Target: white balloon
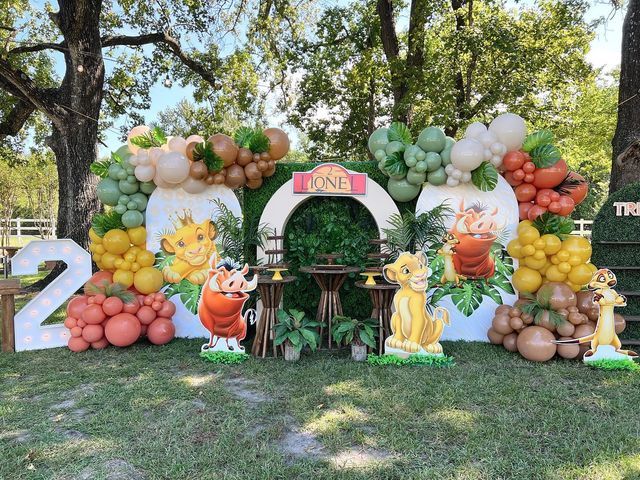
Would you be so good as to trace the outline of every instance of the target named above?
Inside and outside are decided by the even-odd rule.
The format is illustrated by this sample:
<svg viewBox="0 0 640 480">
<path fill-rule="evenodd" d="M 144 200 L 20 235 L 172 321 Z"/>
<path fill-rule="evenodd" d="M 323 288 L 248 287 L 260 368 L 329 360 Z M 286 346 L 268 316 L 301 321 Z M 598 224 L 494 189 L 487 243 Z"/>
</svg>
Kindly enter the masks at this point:
<svg viewBox="0 0 640 480">
<path fill-rule="evenodd" d="M 160 177 L 166 182 L 172 184 L 178 184 L 183 182 L 189 175 L 190 163 L 188 159 L 182 154 L 175 152 L 168 152 L 160 157 L 157 163 L 157 171 Z"/>
<path fill-rule="evenodd" d="M 157 165 L 157 162 L 160 157 L 160 156 L 164 155 L 165 151 L 162 148 L 158 147 L 152 147 L 149 151 L 149 157 L 151 160 L 151 162 L 154 166 Z"/>
<path fill-rule="evenodd" d="M 201 143 L 205 140 L 199 135 L 189 135 L 191 136 L 187 137 L 185 141 L 187 145 L 193 142 Z"/>
<path fill-rule="evenodd" d="M 197 180 L 191 177 L 187 177 L 187 179 L 183 181 L 180 185 L 187 193 L 196 194 L 201 192 L 205 190 L 208 186 L 205 182 L 201 180 Z"/>
<path fill-rule="evenodd" d="M 514 151 L 521 148 L 527 133 L 527 130 L 525 122 L 520 116 L 510 113 L 505 113 L 495 118 L 491 123 L 489 127 L 489 131 L 493 132 L 501 143 L 505 145 L 508 151 Z"/>
<path fill-rule="evenodd" d="M 180 153 L 184 155 L 186 154 L 186 148 L 187 144 L 185 139 L 178 136 L 176 136 L 171 138 L 168 142 L 168 146 L 170 150 L 176 152 Z"/>
<path fill-rule="evenodd" d="M 457 169 L 454 169 L 451 175 L 454 179 L 459 180 L 461 179 L 462 175 L 463 172 Z"/>
<path fill-rule="evenodd" d="M 145 134 L 150 131 L 149 127 L 145 125 L 139 125 L 141 126 L 136 126 L 131 129 L 127 136 L 127 143 L 129 151 L 133 154 L 137 154 L 140 147 L 133 145 L 130 140 L 131 138 Z"/>
<path fill-rule="evenodd" d="M 448 186 L 453 187 L 458 186 L 460 182 L 456 179 L 452 177 L 448 177 L 450 178 L 447 178 L 447 182 L 446 182 Z"/>
<path fill-rule="evenodd" d="M 465 131 L 464 138 L 477 138 L 484 133 L 487 132 L 487 127 L 483 124 L 479 122 L 475 122 L 470 124 Z"/>
<path fill-rule="evenodd" d="M 484 160 L 484 148 L 481 142 L 475 139 L 469 138 L 464 138 L 453 145 L 451 152 L 451 162 L 457 170 L 466 171 L 471 171 L 477 168 Z"/>
<path fill-rule="evenodd" d="M 153 180 L 156 174 L 156 168 L 152 165 L 146 164 L 148 165 L 139 165 L 135 167 L 134 174 L 136 179 L 142 182 L 147 182 Z"/>
<path fill-rule="evenodd" d="M 471 181 L 472 177 L 472 176 L 471 172 L 462 172 L 462 177 L 461 175 L 460 182 L 463 183 L 468 183 Z"/>
<path fill-rule="evenodd" d="M 451 164 L 449 164 L 445 166 L 445 172 L 447 175 L 451 175 L 451 174 L 455 169 L 455 167 Z"/>
<path fill-rule="evenodd" d="M 142 149 L 138 151 L 137 158 L 137 164 L 140 165 L 150 165 L 151 161 L 149 157 L 149 154 L 147 150 L 142 150 Z"/>
<path fill-rule="evenodd" d="M 506 152 L 506 148 L 502 143 L 495 141 L 490 147 L 491 152 L 496 155 L 500 155 L 503 156 Z"/>
<path fill-rule="evenodd" d="M 484 150 L 483 156 L 485 161 L 489 161 L 493 155 L 493 154 L 490 149 L 486 148 Z"/>
<path fill-rule="evenodd" d="M 133 155 L 129 157 L 128 162 L 130 165 L 135 167 L 136 166 L 139 164 L 138 161 L 138 157 L 137 155 Z"/>
<path fill-rule="evenodd" d="M 478 136 L 477 139 L 478 140 L 482 143 L 485 148 L 490 148 L 490 146 L 494 143 L 498 141 L 497 137 L 496 136 L 493 132 L 489 131 L 485 131 L 485 132 Z"/>
<path fill-rule="evenodd" d="M 156 168 L 156 174 L 153 179 L 153 181 L 157 187 L 162 188 L 173 188 L 177 186 L 177 185 L 170 184 L 163 180 L 160 175 Z"/>
<path fill-rule="evenodd" d="M 495 155 L 491 158 L 490 163 L 496 168 L 501 166 L 503 162 L 503 157 L 498 155 Z"/>
</svg>

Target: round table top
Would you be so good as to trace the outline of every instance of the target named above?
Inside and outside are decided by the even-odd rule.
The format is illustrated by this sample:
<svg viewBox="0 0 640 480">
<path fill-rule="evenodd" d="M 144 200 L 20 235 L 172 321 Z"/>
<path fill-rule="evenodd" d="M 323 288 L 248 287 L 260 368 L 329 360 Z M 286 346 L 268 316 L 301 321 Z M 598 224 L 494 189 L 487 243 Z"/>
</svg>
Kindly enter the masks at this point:
<svg viewBox="0 0 640 480">
<path fill-rule="evenodd" d="M 339 269 L 337 268 L 327 268 L 312 266 L 302 266 L 299 270 L 300 272 L 314 274 L 314 273 L 325 274 L 345 274 L 358 272 L 362 271 L 360 267 L 349 266 L 345 266 Z"/>
<path fill-rule="evenodd" d="M 358 281 L 354 284 L 360 288 L 376 290 L 394 290 L 399 288 L 400 286 L 396 284 L 392 284 L 385 282 L 378 282 L 374 285 L 369 285 L 365 284 L 365 281 Z"/>
<path fill-rule="evenodd" d="M 286 283 L 290 283 L 296 280 L 297 278 L 298 277 L 292 275 L 284 276 L 282 280 L 273 280 L 271 275 L 259 275 L 258 278 L 258 284 L 273 284 Z"/>
</svg>

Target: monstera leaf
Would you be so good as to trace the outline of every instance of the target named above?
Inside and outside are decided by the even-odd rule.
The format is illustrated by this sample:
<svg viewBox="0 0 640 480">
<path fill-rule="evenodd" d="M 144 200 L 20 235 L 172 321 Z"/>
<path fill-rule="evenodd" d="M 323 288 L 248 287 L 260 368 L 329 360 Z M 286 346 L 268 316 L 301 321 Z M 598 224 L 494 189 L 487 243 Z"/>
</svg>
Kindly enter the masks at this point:
<svg viewBox="0 0 640 480">
<path fill-rule="evenodd" d="M 528 153 L 532 152 L 535 149 L 540 146 L 553 143 L 554 137 L 553 133 L 549 130 L 541 130 L 528 135 L 525 139 L 523 145 L 522 150 Z"/>
<path fill-rule="evenodd" d="M 477 168 L 472 173 L 472 182 L 480 191 L 493 191 L 497 185 L 498 179 L 498 173 L 494 166 L 490 163 L 485 161 Z"/>
<path fill-rule="evenodd" d="M 387 136 L 389 141 L 399 141 L 406 145 L 412 144 L 412 137 L 409 129 L 405 123 L 399 122 L 392 122 L 388 130 Z"/>
<path fill-rule="evenodd" d="M 532 161 L 537 168 L 546 168 L 555 165 L 561 158 L 561 154 L 557 147 L 553 145 L 549 144 L 545 144 L 537 147 L 531 151 L 531 155 Z"/>
<path fill-rule="evenodd" d="M 461 313 L 468 317 L 479 307 L 482 301 L 482 293 L 473 285 L 477 282 L 468 283 L 466 282 L 460 285 L 462 286 L 453 291 L 451 295 L 451 299 Z"/>
<path fill-rule="evenodd" d="M 404 161 L 402 152 L 395 152 L 387 156 L 384 165 L 385 171 L 391 176 L 405 177 L 409 169 L 408 168 Z"/>
</svg>

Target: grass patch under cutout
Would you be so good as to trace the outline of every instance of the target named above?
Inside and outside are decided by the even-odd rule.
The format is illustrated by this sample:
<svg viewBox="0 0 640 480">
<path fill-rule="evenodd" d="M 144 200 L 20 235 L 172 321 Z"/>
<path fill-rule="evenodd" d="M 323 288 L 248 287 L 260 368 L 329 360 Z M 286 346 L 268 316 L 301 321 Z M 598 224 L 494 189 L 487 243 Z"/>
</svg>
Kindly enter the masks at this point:
<svg viewBox="0 0 640 480">
<path fill-rule="evenodd" d="M 245 353 L 228 352 L 216 351 L 212 352 L 204 351 L 200 352 L 200 356 L 204 359 L 210 362 L 218 364 L 239 364 L 245 362 L 249 357 L 249 355 Z"/>
<path fill-rule="evenodd" d="M 585 363 L 590 367 L 598 369 L 613 371 L 631 371 L 635 372 L 640 371 L 640 365 L 633 361 L 625 360 L 611 360 L 604 359 Z"/>
<path fill-rule="evenodd" d="M 394 355 L 381 355 L 369 354 L 367 358 L 367 364 L 374 366 L 384 366 L 388 365 L 401 366 L 422 366 L 445 367 L 450 367 L 455 365 L 454 358 L 450 356 L 420 355 L 412 355 L 405 359 Z"/>
</svg>

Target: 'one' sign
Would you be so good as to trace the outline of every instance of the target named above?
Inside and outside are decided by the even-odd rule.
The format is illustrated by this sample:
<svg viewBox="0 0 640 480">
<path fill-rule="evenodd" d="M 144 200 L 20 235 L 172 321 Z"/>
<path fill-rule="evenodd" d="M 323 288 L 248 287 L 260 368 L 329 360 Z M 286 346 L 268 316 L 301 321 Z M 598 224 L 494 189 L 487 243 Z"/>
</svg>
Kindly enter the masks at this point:
<svg viewBox="0 0 640 480">
<path fill-rule="evenodd" d="M 339 195 L 366 195 L 367 174 L 350 172 L 340 165 L 332 163 L 326 163 L 318 166 L 308 172 L 293 172 L 293 186 L 294 194 Z"/>
</svg>

